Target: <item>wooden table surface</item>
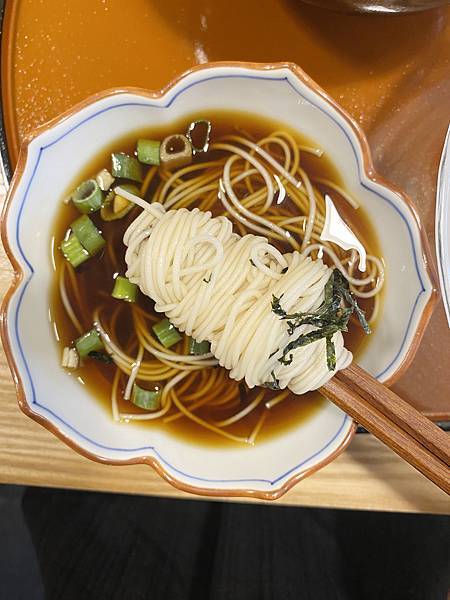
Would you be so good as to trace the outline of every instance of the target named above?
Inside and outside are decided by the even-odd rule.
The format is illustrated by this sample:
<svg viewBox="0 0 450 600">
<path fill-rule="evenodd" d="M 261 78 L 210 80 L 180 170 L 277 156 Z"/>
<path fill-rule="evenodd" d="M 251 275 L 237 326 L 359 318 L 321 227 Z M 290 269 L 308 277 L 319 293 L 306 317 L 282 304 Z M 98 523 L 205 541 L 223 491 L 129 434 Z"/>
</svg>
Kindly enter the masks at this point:
<svg viewBox="0 0 450 600">
<path fill-rule="evenodd" d="M 199 498 L 177 490 L 164 481 L 147 465 L 122 466 L 105 466 L 82 457 L 65 445 L 45 429 L 21 413 L 17 404 L 14 386 L 3 349 L 0 351 L 0 483 L 18 484 L 152 495 L 183 498 Z M 296 486 L 275 504 L 341 508 L 450 514 L 450 500 L 446 495 L 370 435 L 361 434 L 355 437 L 348 450 L 332 463 Z M 0 298 L 4 296 L 12 278 L 12 270 L 2 247 L 0 257 Z M 4 203 L 5 187 L 0 179 L 0 205 Z"/>
</svg>

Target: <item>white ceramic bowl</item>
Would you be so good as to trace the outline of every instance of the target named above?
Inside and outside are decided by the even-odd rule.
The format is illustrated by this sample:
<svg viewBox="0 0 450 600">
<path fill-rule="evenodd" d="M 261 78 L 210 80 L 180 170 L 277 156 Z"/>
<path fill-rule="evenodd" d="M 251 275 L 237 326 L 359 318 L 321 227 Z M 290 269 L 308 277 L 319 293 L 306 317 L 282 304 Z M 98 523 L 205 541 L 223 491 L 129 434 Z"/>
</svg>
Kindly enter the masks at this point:
<svg viewBox="0 0 450 600">
<path fill-rule="evenodd" d="M 345 448 L 354 432 L 353 421 L 330 402 L 297 429 L 254 447 L 235 449 L 198 447 L 160 431 L 116 423 L 84 388 L 60 368 L 60 357 L 48 317 L 48 297 L 53 272 L 50 257 L 51 228 L 62 194 L 84 165 L 112 141 L 131 131 L 170 122 L 194 111 L 226 108 L 256 113 L 284 122 L 315 140 L 332 159 L 343 177 L 345 185 L 361 202 L 375 226 L 386 263 L 387 280 L 381 318 L 360 359 L 360 364 L 383 381 L 392 380 L 409 362 L 431 312 L 434 295 L 434 285 L 423 249 L 420 226 L 409 201 L 374 174 L 366 142 L 356 124 L 295 65 L 255 65 L 245 63 L 208 65 L 190 71 L 161 92 L 154 93 L 132 89 L 107 92 L 89 99 L 38 131 L 23 147 L 11 187 L 3 222 L 3 241 L 18 275 L 3 306 L 3 341 L 17 385 L 20 406 L 24 412 L 41 423 L 78 451 L 94 459 L 116 464 L 150 463 L 169 481 L 180 488 L 198 493 L 222 495 L 252 495 L 270 499 L 278 497 L 300 479 L 324 465 Z"/>
</svg>

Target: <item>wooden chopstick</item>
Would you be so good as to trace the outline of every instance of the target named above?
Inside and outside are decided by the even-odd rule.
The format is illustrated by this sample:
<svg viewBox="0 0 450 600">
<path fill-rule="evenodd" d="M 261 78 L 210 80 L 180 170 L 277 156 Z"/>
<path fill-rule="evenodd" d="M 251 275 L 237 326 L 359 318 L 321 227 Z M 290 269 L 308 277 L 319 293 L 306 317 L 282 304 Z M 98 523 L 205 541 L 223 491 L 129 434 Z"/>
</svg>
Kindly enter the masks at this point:
<svg viewBox="0 0 450 600">
<path fill-rule="evenodd" d="M 368 402 L 420 442 L 445 463 L 450 467 L 450 435 L 443 431 L 427 418 L 396 394 L 356 364 L 352 365 L 340 373 L 340 378 L 344 381 Z"/>
<path fill-rule="evenodd" d="M 320 390 L 325 396 L 347 413 L 400 456 L 450 495 L 450 471 L 449 467 L 450 449 L 450 436 L 441 430 L 434 424 L 365 371 L 356 365 L 352 365 L 340 372 L 325 385 Z"/>
</svg>

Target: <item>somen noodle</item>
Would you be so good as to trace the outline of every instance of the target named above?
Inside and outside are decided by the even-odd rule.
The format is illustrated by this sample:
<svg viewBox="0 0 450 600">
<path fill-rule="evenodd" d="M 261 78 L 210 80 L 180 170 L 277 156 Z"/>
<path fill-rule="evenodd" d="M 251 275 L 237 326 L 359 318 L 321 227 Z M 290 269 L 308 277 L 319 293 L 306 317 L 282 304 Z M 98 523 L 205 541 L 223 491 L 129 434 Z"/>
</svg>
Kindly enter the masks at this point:
<svg viewBox="0 0 450 600">
<path fill-rule="evenodd" d="M 194 210 L 179 209 L 163 213 L 161 205 L 151 204 L 146 211 L 131 224 L 125 234 L 127 273 L 129 280 L 138 284 L 142 292 L 154 300 L 156 312 L 164 312 L 178 329 L 197 339 L 211 341 L 211 352 L 236 380 L 244 379 L 249 388 L 270 382 L 271 374 L 280 389 L 288 387 L 297 395 L 319 388 L 333 376 L 323 358 L 326 354 L 325 339 L 293 350 L 289 359 L 280 364 L 284 349 L 297 335 L 311 332 L 316 328 L 309 324 L 301 325 L 289 334 L 286 324 L 269 309 L 273 296 L 281 298 L 288 313 L 311 313 L 318 310 L 324 299 L 324 290 L 332 271 L 320 259 L 312 260 L 296 251 L 283 255 L 264 238 L 250 234 L 240 237 L 233 234 L 231 221 L 224 217 L 211 218 L 211 213 Z M 332 341 L 336 350 L 336 371 L 351 363 L 351 354 L 344 348 L 342 333 L 338 331 L 332 334 Z"/>
</svg>

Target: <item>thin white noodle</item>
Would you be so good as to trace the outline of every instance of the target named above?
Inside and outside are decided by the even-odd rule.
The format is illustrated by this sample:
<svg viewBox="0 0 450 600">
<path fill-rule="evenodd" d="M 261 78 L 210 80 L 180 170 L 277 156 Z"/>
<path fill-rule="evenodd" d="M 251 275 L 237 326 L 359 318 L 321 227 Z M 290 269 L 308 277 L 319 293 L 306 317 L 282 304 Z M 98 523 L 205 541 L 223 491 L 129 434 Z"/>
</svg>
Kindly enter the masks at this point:
<svg viewBox="0 0 450 600">
<path fill-rule="evenodd" d="M 297 223 L 300 221 L 300 222 L 304 222 L 308 220 L 308 217 L 306 216 L 295 216 L 297 217 L 293 217 L 287 218 L 280 222 L 283 225 L 287 225 Z"/>
<path fill-rule="evenodd" d="M 289 392 L 282 392 L 284 393 L 278 395 L 265 403 L 265 407 L 268 409 L 272 408 L 281 402 L 288 396 Z"/>
<path fill-rule="evenodd" d="M 160 351 L 153 346 L 146 344 L 145 345 L 148 352 L 160 360 L 169 363 L 178 363 L 180 362 L 196 366 L 197 365 L 202 367 L 212 366 L 216 366 L 218 362 L 211 353 L 208 353 L 200 355 L 183 355 L 175 353 L 168 353 Z"/>
<path fill-rule="evenodd" d="M 64 266 L 63 265 L 59 278 L 59 290 L 62 303 L 67 314 L 75 328 L 81 336 L 83 329 L 80 322 L 76 316 L 74 311 L 69 300 L 66 289 L 64 280 L 65 272 Z"/>
<path fill-rule="evenodd" d="M 189 372 L 193 370 L 211 366 L 216 366 L 218 362 L 211 353 L 197 356 L 193 355 L 179 355 L 175 353 L 171 354 L 161 352 L 154 348 L 146 345 L 147 351 L 155 356 L 164 364 L 170 367 Z M 114 343 L 102 324 L 97 310 L 94 314 L 94 326 L 97 330 L 103 342 L 108 353 L 119 368 L 127 373 L 131 371 L 136 362 L 124 352 Z M 187 365 L 178 365 L 179 362 L 187 363 Z"/>
<path fill-rule="evenodd" d="M 173 198 L 167 199 L 164 203 L 164 208 L 169 209 L 176 205 L 180 201 L 184 199 L 188 195 L 184 192 L 180 192 L 179 196 L 174 196 Z M 197 197 L 209 191 L 214 191 L 216 188 L 216 182 L 210 183 L 201 187 L 196 187 L 195 190 L 189 192 L 196 195 Z"/>
<path fill-rule="evenodd" d="M 167 193 L 172 185 L 179 179 L 181 179 L 185 174 L 189 174 L 193 171 L 198 170 L 204 170 L 208 168 L 213 168 L 214 162 L 209 162 L 203 163 L 189 165 L 178 170 L 171 175 L 166 182 L 163 187 L 157 199 L 158 203 L 164 204 Z M 171 194 L 169 194 L 170 199 Z"/>
<path fill-rule="evenodd" d="M 264 396 L 264 391 L 263 393 L 258 394 L 256 398 L 243 409 L 231 417 L 228 418 L 221 421 L 215 421 L 214 424 L 219 427 L 225 427 L 237 422 L 246 416 L 256 408 L 262 401 Z"/>
<path fill-rule="evenodd" d="M 119 195 L 139 206 L 144 210 L 148 212 L 153 213 L 154 209 L 154 205 L 149 203 L 138 196 L 119 186 L 115 186 L 114 192 Z"/>
<path fill-rule="evenodd" d="M 123 396 L 124 400 L 129 400 L 130 398 L 133 385 L 140 369 L 144 353 L 144 348 L 140 344 L 138 354 L 134 363 L 133 364 L 131 371 Z"/>
<path fill-rule="evenodd" d="M 301 168 L 300 171 L 302 175 L 303 181 L 307 191 L 309 202 L 309 213 L 304 236 L 301 248 L 303 250 L 310 242 L 314 225 L 316 213 L 316 202 L 313 189 L 309 179 L 305 172 Z"/>
<path fill-rule="evenodd" d="M 253 231 L 255 231 L 263 235 L 269 236 L 273 235 L 274 229 L 273 224 L 269 221 L 267 222 L 272 224 L 268 225 L 268 229 L 264 229 L 264 228 L 254 224 L 254 223 L 245 217 L 240 214 L 228 201 L 224 191 L 220 186 L 218 194 L 220 200 L 226 209 L 232 217 L 243 224 L 244 226 Z"/>
<path fill-rule="evenodd" d="M 315 148 L 302 145 L 300 145 L 299 148 L 302 152 L 304 152 L 312 154 L 319 158 L 323 157 L 324 152 L 323 150 L 319 148 Z"/>
<path fill-rule="evenodd" d="M 121 370 L 117 369 L 114 377 L 112 387 L 111 394 L 111 398 L 112 414 L 114 421 L 120 421 L 120 416 L 117 398 L 117 393 Z"/>
<path fill-rule="evenodd" d="M 197 355 L 187 355 L 167 354 L 159 351 L 152 347 L 151 353 L 156 357 L 162 360 L 173 363 L 183 362 L 189 364 L 196 365 L 200 364 L 202 367 L 209 366 L 213 366 L 217 365 L 217 361 L 211 353 L 195 356 Z"/>
<path fill-rule="evenodd" d="M 374 304 L 371 316 L 369 320 L 369 324 L 374 324 L 378 317 L 380 309 L 380 296 L 378 295 L 374 297 Z"/>
<path fill-rule="evenodd" d="M 268 220 L 248 210 L 241 202 L 235 193 L 231 184 L 230 173 L 231 166 L 236 158 L 235 156 L 232 156 L 225 164 L 221 183 L 219 183 L 219 189 L 227 194 L 228 197 L 237 210 L 248 219 L 255 221 L 269 229 L 271 229 L 287 240 L 291 237 L 290 233 Z M 265 210 L 272 204 L 274 194 L 272 188 L 269 195 L 269 189 L 267 195 L 268 199 L 266 203 Z M 261 167 L 260 173 L 264 171 L 270 181 L 270 176 L 268 172 Z M 252 161 L 257 162 L 253 158 L 252 156 Z"/>
<path fill-rule="evenodd" d="M 301 182 L 294 177 L 284 168 L 267 152 L 255 143 L 243 138 L 239 141 L 244 145 L 246 145 L 254 150 L 258 154 L 261 156 L 293 185 L 298 188 L 302 186 Z M 252 156 L 247 153 L 245 153 L 238 147 L 239 152 L 236 151 L 237 146 L 221 143 L 212 144 L 212 148 L 223 149 L 239 153 L 244 157 L 243 154 L 247 156 Z M 249 162 L 253 163 L 249 159 Z"/>
<path fill-rule="evenodd" d="M 247 441 L 249 445 L 254 445 L 256 438 L 260 431 L 268 415 L 268 413 L 266 410 L 261 416 L 253 431 L 249 437 Z"/>
<path fill-rule="evenodd" d="M 274 134 L 274 135 L 264 138 L 258 141 L 256 145 L 264 150 L 264 145 L 277 145 L 281 147 L 284 153 L 284 169 L 285 169 L 292 174 L 293 171 L 288 168 L 291 163 L 291 149 L 288 143 L 283 139 Z"/>
<path fill-rule="evenodd" d="M 173 387 L 188 375 L 189 373 L 181 372 L 168 381 L 163 388 L 161 401 L 162 405 L 161 410 L 146 414 L 120 413 L 120 418 L 125 420 L 132 421 L 130 420 L 141 421 L 152 420 L 157 419 L 165 415 L 171 407 L 172 402 L 170 393 Z"/>
<path fill-rule="evenodd" d="M 324 252 L 329 255 L 335 265 L 347 279 L 352 286 L 356 287 L 364 287 L 373 282 L 375 278 L 373 274 L 361 279 L 352 277 L 344 267 L 340 259 L 330 247 L 320 244 L 313 244 L 309 246 L 302 252 L 303 256 L 307 256 L 314 251 Z M 379 258 L 368 254 L 367 259 L 368 263 L 372 262 L 376 265 L 377 271 L 377 279 L 376 284 L 369 292 L 363 292 L 356 289 L 351 289 L 358 297 L 369 298 L 373 297 L 381 291 L 384 283 L 384 266 Z"/>
<path fill-rule="evenodd" d="M 215 432 L 222 436 L 233 440 L 238 442 L 247 443 L 247 439 L 233 434 L 223 430 L 208 422 L 193 413 L 186 407 L 180 402 L 176 396 L 174 396 L 173 401 L 177 408 L 182 412 L 190 419 L 208 429 Z"/>
<path fill-rule="evenodd" d="M 94 320 L 93 324 L 100 336 L 106 349 L 110 355 L 114 359 L 119 358 L 123 361 L 129 363 L 130 368 L 134 361 L 128 356 L 113 342 L 101 323 L 98 310 L 94 312 Z"/>
</svg>

